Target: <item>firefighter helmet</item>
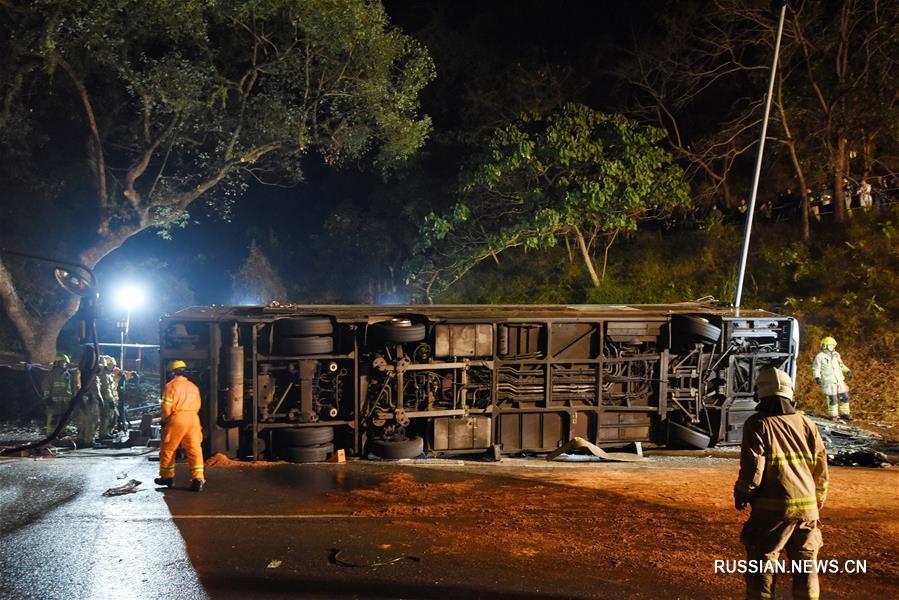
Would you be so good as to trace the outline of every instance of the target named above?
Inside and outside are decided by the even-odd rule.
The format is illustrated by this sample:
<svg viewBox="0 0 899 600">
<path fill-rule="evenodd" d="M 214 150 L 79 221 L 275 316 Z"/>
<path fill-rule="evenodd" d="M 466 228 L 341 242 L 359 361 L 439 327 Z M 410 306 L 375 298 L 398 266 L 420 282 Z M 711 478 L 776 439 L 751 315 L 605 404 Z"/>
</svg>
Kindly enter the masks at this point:
<svg viewBox="0 0 899 600">
<path fill-rule="evenodd" d="M 827 336 L 823 338 L 822 339 L 820 343 L 821 347 L 832 346 L 832 347 L 836 347 L 837 343 L 837 341 L 831 336 Z"/>
<path fill-rule="evenodd" d="M 756 380 L 756 391 L 759 399 L 773 396 L 777 396 L 793 400 L 794 394 L 792 379 L 787 373 L 780 369 L 769 367 L 760 370 Z"/>
<path fill-rule="evenodd" d="M 168 368 L 169 371 L 174 371 L 180 369 L 184 369 L 187 367 L 186 363 L 182 360 L 174 360 L 169 363 Z"/>
</svg>

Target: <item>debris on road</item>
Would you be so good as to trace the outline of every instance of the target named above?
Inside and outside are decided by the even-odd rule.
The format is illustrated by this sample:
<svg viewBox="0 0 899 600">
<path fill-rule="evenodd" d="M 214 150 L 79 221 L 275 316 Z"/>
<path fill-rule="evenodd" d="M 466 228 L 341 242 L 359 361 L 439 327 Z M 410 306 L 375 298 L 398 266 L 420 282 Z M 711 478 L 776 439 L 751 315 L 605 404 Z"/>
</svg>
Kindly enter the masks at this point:
<svg viewBox="0 0 899 600">
<path fill-rule="evenodd" d="M 878 467 L 899 463 L 899 447 L 884 440 L 883 436 L 856 426 L 833 421 L 812 415 L 808 415 L 817 426 L 822 436 L 827 451 L 829 464 L 839 466 Z"/>
<path fill-rule="evenodd" d="M 407 560 L 418 563 L 422 561 L 419 557 L 407 555 L 400 556 L 386 561 L 378 561 L 367 563 L 357 563 L 348 561 L 339 557 L 341 550 L 331 548 L 328 560 L 331 563 L 342 567 L 353 568 L 371 568 L 393 564 Z"/>
<path fill-rule="evenodd" d="M 864 449 L 862 450 L 842 450 L 832 455 L 828 453 L 828 463 L 832 465 L 845 466 L 872 467 L 873 468 L 887 466 L 891 464 L 886 454 L 872 449 Z"/>
<path fill-rule="evenodd" d="M 625 462 L 642 461 L 647 459 L 642 458 L 642 451 L 638 445 L 638 454 L 614 453 L 609 453 L 592 443 L 580 437 L 576 437 L 546 456 L 547 461 L 559 460 L 566 461 L 582 461 L 585 457 L 581 454 L 573 454 L 576 452 L 585 451 L 593 456 L 585 458 L 597 458 L 606 461 L 616 461 Z"/>
<path fill-rule="evenodd" d="M 275 569 L 281 566 L 283 562 L 284 561 L 278 560 L 271 560 L 268 564 L 266 568 L 269 569 Z"/>
<path fill-rule="evenodd" d="M 137 487 L 143 483 L 135 479 L 132 479 L 125 483 L 108 489 L 101 495 L 108 497 L 118 496 L 138 492 Z"/>
<path fill-rule="evenodd" d="M 243 461 L 231 459 L 222 453 L 216 453 L 205 460 L 205 468 L 245 468 L 250 468 L 269 467 L 279 465 L 288 464 L 284 461 Z"/>
</svg>

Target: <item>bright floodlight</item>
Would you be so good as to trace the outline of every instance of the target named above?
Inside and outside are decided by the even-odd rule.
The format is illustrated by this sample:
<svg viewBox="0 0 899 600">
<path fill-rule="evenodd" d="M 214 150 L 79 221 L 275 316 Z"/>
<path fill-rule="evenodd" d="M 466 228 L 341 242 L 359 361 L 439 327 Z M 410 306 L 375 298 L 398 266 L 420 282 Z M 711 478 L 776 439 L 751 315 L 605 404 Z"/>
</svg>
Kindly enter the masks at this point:
<svg viewBox="0 0 899 600">
<path fill-rule="evenodd" d="M 139 306 L 142 304 L 144 298 L 144 294 L 141 288 L 133 286 L 129 286 L 120 289 L 117 293 L 116 299 L 118 304 L 122 307 L 130 310 Z"/>
</svg>

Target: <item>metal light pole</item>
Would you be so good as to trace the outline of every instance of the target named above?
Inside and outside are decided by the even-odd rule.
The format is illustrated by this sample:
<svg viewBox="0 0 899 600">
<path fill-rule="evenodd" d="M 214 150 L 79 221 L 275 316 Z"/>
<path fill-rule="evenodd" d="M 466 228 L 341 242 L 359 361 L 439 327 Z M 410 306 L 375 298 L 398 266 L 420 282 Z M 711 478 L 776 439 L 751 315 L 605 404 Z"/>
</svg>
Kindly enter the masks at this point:
<svg viewBox="0 0 899 600">
<path fill-rule="evenodd" d="M 125 346 L 127 342 L 130 325 L 131 307 L 127 306 L 126 319 L 120 323 L 120 351 L 119 366 L 123 371 L 125 367 Z"/>
<path fill-rule="evenodd" d="M 740 308 L 751 234 L 761 168 L 764 151 L 769 115 L 771 106 L 783 29 L 788 0 L 782 0 L 775 43 L 774 54 L 764 112 L 758 153 L 752 183 L 750 199 L 747 215 L 735 295 L 734 305 L 738 313 Z"/>
<path fill-rule="evenodd" d="M 131 311 L 142 304 L 144 295 L 142 290 L 137 287 L 126 287 L 119 290 L 117 297 L 117 301 L 119 306 L 126 309 L 126 319 L 118 322 L 120 330 L 120 349 L 119 366 L 123 371 L 125 367 L 125 351 L 128 340 L 130 326 Z"/>
</svg>

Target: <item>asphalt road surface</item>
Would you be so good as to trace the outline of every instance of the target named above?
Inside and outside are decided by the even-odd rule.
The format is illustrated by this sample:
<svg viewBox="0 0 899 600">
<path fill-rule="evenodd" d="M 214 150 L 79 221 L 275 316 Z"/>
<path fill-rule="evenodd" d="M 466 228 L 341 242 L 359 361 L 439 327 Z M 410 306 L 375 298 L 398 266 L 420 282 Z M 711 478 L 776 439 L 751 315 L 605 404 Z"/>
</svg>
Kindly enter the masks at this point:
<svg viewBox="0 0 899 600">
<path fill-rule="evenodd" d="M 185 465 L 179 465 L 175 489 L 157 488 L 152 483 L 158 464 L 126 451 L 119 458 L 90 451 L 61 458 L 0 460 L 0 598 L 72 599 L 77 598 L 356 598 L 499 599 L 740 598 L 744 588 L 740 575 L 714 573 L 712 560 L 743 558 L 738 534 L 746 515 L 733 510 L 731 491 L 737 468 L 733 451 L 717 456 L 655 456 L 641 463 L 561 464 L 516 459 L 495 463 L 444 461 L 250 466 L 229 464 L 207 469 L 208 488 L 199 494 L 188 491 Z M 845 599 L 899 597 L 897 470 L 836 468 L 832 468 L 831 497 L 822 517 L 825 536 L 824 559 L 865 559 L 868 572 L 823 576 L 823 597 Z M 103 491 L 134 478 L 142 482 L 135 494 L 104 498 Z"/>
<path fill-rule="evenodd" d="M 158 464 L 144 456 L 122 457 L 92 456 L 89 451 L 78 457 L 0 460 L 0 597 L 56 599 L 87 598 L 488 598 L 545 599 L 594 597 L 601 581 L 587 577 L 576 581 L 562 573 L 548 582 L 545 574 L 511 569 L 492 557 L 489 547 L 471 548 L 471 562 L 432 551 L 431 544 L 413 529 L 397 525 L 389 514 L 330 513 L 324 499 L 350 490 L 375 487 L 396 470 L 396 466 L 360 462 L 343 465 L 320 464 L 216 469 L 207 470 L 208 488 L 199 494 L 188 491 L 184 465 L 180 465 L 175 489 L 157 488 L 152 482 Z M 451 482 L 465 480 L 465 473 L 416 468 L 426 481 Z M 137 493 L 104 498 L 103 491 L 132 479 L 142 481 Z M 608 597 L 621 597 L 628 588 L 605 581 Z M 453 528 L 451 516 L 441 522 L 451 537 Z"/>
</svg>

